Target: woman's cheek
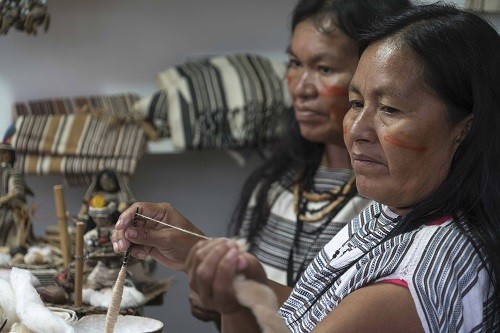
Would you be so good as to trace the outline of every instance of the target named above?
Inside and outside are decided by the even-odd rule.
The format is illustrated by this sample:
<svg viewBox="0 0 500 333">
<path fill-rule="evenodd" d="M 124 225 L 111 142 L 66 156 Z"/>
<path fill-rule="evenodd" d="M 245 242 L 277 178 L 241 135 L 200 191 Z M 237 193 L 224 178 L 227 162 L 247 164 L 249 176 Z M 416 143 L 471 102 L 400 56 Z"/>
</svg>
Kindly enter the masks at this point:
<svg viewBox="0 0 500 333">
<path fill-rule="evenodd" d="M 325 100 L 330 100 L 330 108 L 333 120 L 341 127 L 345 115 L 349 108 L 348 91 L 346 87 L 332 86 L 334 85 L 328 86 L 328 85 L 322 87 L 319 91 L 320 96 Z"/>
<path fill-rule="evenodd" d="M 403 135 L 385 135 L 384 140 L 390 145 L 399 149 L 420 153 L 425 153 L 428 149 L 427 145 L 415 143 L 415 140 L 413 140 Z"/>
<path fill-rule="evenodd" d="M 346 87 L 331 85 L 325 85 L 320 89 L 320 93 L 322 96 L 329 97 L 343 97 L 348 100 L 348 90 Z"/>
<path fill-rule="evenodd" d="M 346 115 L 343 122 L 343 136 L 344 142 L 348 148 L 348 146 L 349 134 L 351 126 L 350 120 L 348 118 L 348 114 L 346 114 Z"/>
</svg>

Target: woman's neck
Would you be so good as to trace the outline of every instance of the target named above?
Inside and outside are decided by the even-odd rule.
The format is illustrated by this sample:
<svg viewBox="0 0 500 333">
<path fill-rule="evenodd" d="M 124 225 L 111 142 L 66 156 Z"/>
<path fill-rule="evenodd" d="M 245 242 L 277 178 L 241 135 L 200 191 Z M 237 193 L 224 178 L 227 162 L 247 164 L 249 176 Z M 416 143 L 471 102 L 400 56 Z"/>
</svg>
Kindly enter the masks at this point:
<svg viewBox="0 0 500 333">
<path fill-rule="evenodd" d="M 346 146 L 340 146 L 332 144 L 325 144 L 325 152 L 322 164 L 329 168 L 336 169 L 351 169 L 350 158 Z"/>
</svg>

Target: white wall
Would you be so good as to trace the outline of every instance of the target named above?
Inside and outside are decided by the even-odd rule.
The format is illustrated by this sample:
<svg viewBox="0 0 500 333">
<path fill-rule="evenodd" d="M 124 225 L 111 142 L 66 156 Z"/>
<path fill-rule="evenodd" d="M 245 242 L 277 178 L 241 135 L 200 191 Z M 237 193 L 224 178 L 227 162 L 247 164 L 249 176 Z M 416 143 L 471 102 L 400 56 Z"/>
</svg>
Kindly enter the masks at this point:
<svg viewBox="0 0 500 333">
<path fill-rule="evenodd" d="M 11 122 L 11 107 L 14 102 L 40 98 L 131 92 L 146 96 L 155 90 L 154 77 L 157 72 L 184 61 L 187 56 L 245 51 L 261 53 L 281 58 L 288 41 L 288 19 L 295 0 L 212 0 L 208 1 L 168 0 L 48 0 L 51 23 L 48 33 L 39 32 L 37 38 L 12 30 L 5 36 L 0 36 L 0 131 L 2 135 Z M 194 152 L 177 154 L 145 155 L 131 184 L 137 197 L 140 201 L 169 201 L 211 236 L 224 235 L 226 225 L 243 180 L 259 161 L 255 158 L 245 168 L 241 168 L 223 152 Z M 157 276 L 176 275 L 178 282 L 166 297 L 163 307 L 146 307 L 145 314 L 165 322 L 164 332 L 216 332 L 212 325 L 201 323 L 190 317 L 186 294 L 188 288 L 183 275 L 160 268 Z M 52 186 L 62 182 L 59 176 L 36 177 L 30 175 L 27 180 L 37 196 L 31 201 L 38 206 L 34 230 L 41 236 L 47 224 L 56 224 Z M 85 188 L 65 188 L 67 209 L 77 213 Z M 493 22 L 500 26 L 499 16 L 491 16 Z M 463 0 L 454 0 L 460 5 Z"/>
</svg>

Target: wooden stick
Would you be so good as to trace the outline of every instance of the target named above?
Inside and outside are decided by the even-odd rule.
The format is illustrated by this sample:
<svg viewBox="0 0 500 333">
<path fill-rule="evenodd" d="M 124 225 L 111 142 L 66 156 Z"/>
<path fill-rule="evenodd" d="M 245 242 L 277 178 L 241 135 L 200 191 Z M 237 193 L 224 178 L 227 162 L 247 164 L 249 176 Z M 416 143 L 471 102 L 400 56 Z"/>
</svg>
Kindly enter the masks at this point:
<svg viewBox="0 0 500 333">
<path fill-rule="evenodd" d="M 76 235 L 75 258 L 76 263 L 75 266 L 75 274 L 74 297 L 74 305 L 78 307 L 82 306 L 82 297 L 83 265 L 84 261 L 83 254 L 83 240 L 85 223 L 80 221 L 76 223 Z"/>
<path fill-rule="evenodd" d="M 27 219 L 25 215 L 24 217 L 24 212 L 23 212 L 20 220 L 19 221 L 19 227 L 17 237 L 17 246 L 21 248 L 25 246 L 26 238 L 27 220 L 29 217 Z"/>
<path fill-rule="evenodd" d="M 63 257 L 63 262 L 65 269 L 69 268 L 70 258 L 69 236 L 68 233 L 67 224 L 66 211 L 62 185 L 55 185 L 53 188 L 55 200 L 56 213 L 59 229 L 59 238 L 61 250 Z"/>
</svg>

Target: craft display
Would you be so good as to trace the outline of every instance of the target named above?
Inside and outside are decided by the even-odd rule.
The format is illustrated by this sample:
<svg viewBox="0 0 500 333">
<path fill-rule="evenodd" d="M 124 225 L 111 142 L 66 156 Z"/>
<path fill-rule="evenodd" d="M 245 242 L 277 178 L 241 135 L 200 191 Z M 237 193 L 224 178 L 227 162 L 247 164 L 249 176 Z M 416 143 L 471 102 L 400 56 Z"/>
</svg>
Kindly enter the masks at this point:
<svg viewBox="0 0 500 333">
<path fill-rule="evenodd" d="M 11 296 L 3 298 L 5 302 L 0 302 L 0 325 L 16 331 L 22 330 L 27 331 L 88 332 L 73 327 L 69 320 L 76 322 L 80 318 L 96 314 L 105 314 L 112 307 L 112 320 L 117 326 L 115 332 L 120 332 L 117 322 L 121 323 L 123 314 L 136 317 L 141 315 L 143 306 L 156 299 L 161 299 L 173 283 L 173 279 L 155 279 L 153 275 L 155 266 L 153 260 L 126 259 L 130 265 L 122 266 L 122 256 L 113 252 L 110 237 L 115 223 L 119 215 L 118 208 L 121 196 L 114 185 L 120 184 L 122 190 L 127 188 L 128 198 L 134 198 L 131 189 L 120 180 L 109 175 L 114 175 L 113 170 L 104 169 L 95 176 L 96 181 L 86 194 L 93 193 L 88 201 L 86 221 L 71 221 L 65 205 L 63 186 L 54 185 L 55 206 L 58 226 L 58 248 L 39 239 L 37 243 L 29 244 L 26 254 L 17 256 L 21 260 L 15 260 L 7 254 L 8 260 L 0 261 L 0 269 L 10 272 L 8 280 L 17 280 L 16 286 L 30 284 L 16 289 L 7 282 L 0 281 L 0 291 L 9 290 Z M 25 309 L 30 309 L 43 315 L 45 322 L 41 323 L 27 316 Z M 120 300 L 111 294 L 115 285 L 119 285 Z M 57 318 L 62 311 L 68 319 L 65 323 Z M 96 186 L 103 179 L 102 187 Z M 22 295 L 18 300 L 14 294 Z M 54 317 L 55 310 L 60 313 Z M 134 332 L 121 329 L 122 332 Z"/>
<path fill-rule="evenodd" d="M 47 306 L 42 300 L 39 293 L 35 287 L 36 279 L 29 270 L 12 268 L 7 278 L 0 277 L 0 290 L 2 290 L 2 297 L 0 297 L 0 331 L 23 332 L 47 332 L 76 333 L 103 332 L 105 314 L 92 314 L 79 318 L 75 311 L 58 307 Z M 132 315 L 118 315 L 116 321 L 114 333 L 140 333 L 151 332 L 158 333 L 162 331 L 163 325 L 160 321 L 150 318 Z"/>
<path fill-rule="evenodd" d="M 0 246 L 5 246 L 12 250 L 10 254 L 15 255 L 18 251 L 25 255 L 27 243 L 34 242 L 34 237 L 31 222 L 31 217 L 33 214 L 33 208 L 26 208 L 27 197 L 33 195 L 33 193 L 26 183 L 23 176 L 17 169 L 14 164 L 16 155 L 14 150 L 10 143 L 11 135 L 14 130 L 10 128 L 5 135 L 0 145 Z"/>
<path fill-rule="evenodd" d="M 0 288 L 9 288 L 13 306 L 0 301 L 0 324 L 12 329 L 65 332 L 122 331 L 132 332 L 130 321 L 136 322 L 144 305 L 164 295 L 173 283 L 172 279 L 153 279 L 154 261 L 129 258 L 129 251 L 123 256 L 114 253 L 110 238 L 119 215 L 136 200 L 127 180 L 134 175 L 148 139 L 169 137 L 176 150 L 227 149 L 244 156 L 246 149 L 263 149 L 281 135 L 283 117 L 290 109 L 291 103 L 285 81 L 286 63 L 253 54 L 235 54 L 193 59 L 157 74 L 158 91 L 151 96 L 140 99 L 136 94 L 125 94 L 36 100 L 16 103 L 13 109 L 16 131 L 9 142 L 17 155 L 16 161 L 6 154 L 0 154 L 7 162 L 2 163 L 2 182 L 6 182 L 3 168 L 14 168 L 19 172 L 4 172 L 8 176 L 28 174 L 35 175 L 62 174 L 67 186 L 88 186 L 77 214 L 70 214 L 66 209 L 62 184 L 53 186 L 57 227 L 49 226 L 53 233 L 49 242 L 30 243 L 29 214 L 19 215 L 15 224 L 3 224 L 5 213 L 0 205 L 0 234 L 16 235 L 16 242 L 7 243 L 8 249 L 28 245 L 22 255 L 4 260 L 0 250 L 0 265 L 11 270 L 11 284 L 0 281 Z M 254 291 L 263 296 L 259 287 L 238 279 L 235 287 L 241 291 L 241 302 L 261 318 L 251 295 Z M 151 323 L 151 332 L 161 332 L 163 324 L 143 318 L 140 332 L 148 332 Z M 152 219 L 137 212 L 135 218 L 148 219 L 202 238 L 207 237 Z M 46 318 L 44 324 L 27 316 L 26 310 L 36 311 Z M 271 304 L 265 311 L 264 317 L 272 316 L 276 301 L 271 299 Z M 24 196 L 31 193 L 20 177 L 15 183 L 24 190 Z M 24 290 L 12 286 L 12 280 L 22 281 Z M 11 192 L 0 188 L 0 196 Z M 6 226 L 19 225 L 12 232 Z M 303 197 L 309 201 L 316 201 L 314 197 Z M 17 2 L 0 0 L 0 4 Z M 302 207 L 302 200 L 297 200 L 297 206 Z M 61 319 L 61 311 L 66 319 Z"/>
<path fill-rule="evenodd" d="M 23 31 L 30 35 L 36 35 L 39 27 L 41 27 L 45 32 L 49 29 L 50 17 L 47 10 L 47 0 L 0 0 L 0 34 L 3 35 L 8 33 L 11 28 L 19 31 Z"/>
<path fill-rule="evenodd" d="M 169 136 L 175 149 L 182 150 L 221 149 L 233 149 L 245 147 L 258 147 L 270 142 L 280 135 L 280 116 L 289 110 L 291 103 L 285 81 L 286 66 L 284 61 L 272 60 L 266 57 L 254 54 L 229 54 L 188 60 L 183 64 L 170 67 L 156 75 L 156 84 L 159 90 L 135 103 L 135 110 L 148 115 L 148 120 L 155 128 L 159 136 Z"/>
<path fill-rule="evenodd" d="M 149 124 L 144 120 L 144 116 L 136 113 L 133 109 L 133 103 L 140 98 L 134 94 L 118 94 L 116 95 L 103 95 L 66 98 L 43 99 L 15 103 L 13 110 L 13 116 L 17 130 L 12 139 L 12 144 L 18 156 L 17 167 L 23 174 L 34 175 L 62 174 L 68 186 L 89 186 L 94 175 L 104 168 L 112 168 L 123 175 L 134 176 L 138 162 L 143 155 L 146 147 L 147 134 L 151 132 Z"/>
<path fill-rule="evenodd" d="M 95 175 L 83 198 L 83 202 L 77 217 L 84 222 L 89 220 L 88 212 L 89 210 L 89 204 L 93 199 L 96 204 L 103 204 L 102 200 L 105 200 L 110 203 L 113 203 L 117 214 L 119 214 L 136 201 L 135 197 L 128 181 L 127 177 L 123 176 L 114 169 L 110 168 L 105 168 L 98 171 Z M 90 220 L 88 224 L 92 225 L 94 223 Z M 101 203 L 95 202 L 100 199 Z"/>
</svg>

